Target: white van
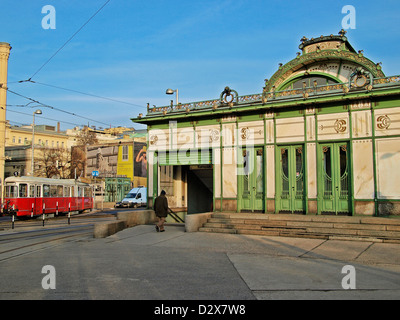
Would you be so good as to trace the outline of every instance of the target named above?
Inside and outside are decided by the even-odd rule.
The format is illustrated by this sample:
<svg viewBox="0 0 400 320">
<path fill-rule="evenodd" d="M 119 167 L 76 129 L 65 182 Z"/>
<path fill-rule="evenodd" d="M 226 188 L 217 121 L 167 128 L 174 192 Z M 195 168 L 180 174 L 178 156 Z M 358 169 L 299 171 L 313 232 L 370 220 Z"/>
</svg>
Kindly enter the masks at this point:
<svg viewBox="0 0 400 320">
<path fill-rule="evenodd" d="M 147 188 L 145 187 L 139 187 L 137 188 L 133 188 L 125 197 L 121 202 L 120 205 L 122 207 L 131 207 L 136 208 L 142 206 L 146 206 L 147 204 Z"/>
</svg>

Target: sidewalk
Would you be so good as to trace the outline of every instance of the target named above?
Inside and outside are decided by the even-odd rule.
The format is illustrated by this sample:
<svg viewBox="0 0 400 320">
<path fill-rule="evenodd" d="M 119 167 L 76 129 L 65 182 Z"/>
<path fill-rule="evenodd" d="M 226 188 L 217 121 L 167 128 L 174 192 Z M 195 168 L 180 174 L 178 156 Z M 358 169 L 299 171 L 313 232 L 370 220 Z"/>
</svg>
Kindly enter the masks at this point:
<svg viewBox="0 0 400 320">
<path fill-rule="evenodd" d="M 142 225 L 124 230 L 105 239 L 94 239 L 64 244 L 55 248 L 39 252 L 2 263 L 2 270 L 13 270 L 12 274 L 0 274 L 1 291 L 0 299 L 91 299 L 210 300 L 288 299 L 400 299 L 400 245 L 362 242 L 239 235 L 202 233 L 185 233 L 183 226 L 167 225 L 166 232 L 157 233 L 153 225 Z M 43 290 L 39 284 L 43 276 L 40 271 L 44 264 L 53 265 L 57 271 L 57 290 Z M 353 265 L 356 271 L 356 290 L 343 290 L 341 283 L 344 276 L 341 272 L 344 265 Z M 23 269 L 27 264 L 32 273 L 28 274 Z"/>
</svg>

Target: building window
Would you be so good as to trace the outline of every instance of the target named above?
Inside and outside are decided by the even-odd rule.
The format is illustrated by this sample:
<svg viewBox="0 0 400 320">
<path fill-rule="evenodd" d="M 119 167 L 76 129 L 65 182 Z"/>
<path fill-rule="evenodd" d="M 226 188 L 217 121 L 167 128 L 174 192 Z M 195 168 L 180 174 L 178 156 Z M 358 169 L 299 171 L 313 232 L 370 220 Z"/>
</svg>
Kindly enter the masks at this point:
<svg viewBox="0 0 400 320">
<path fill-rule="evenodd" d="M 122 160 L 126 161 L 129 160 L 128 146 L 126 145 L 124 146 L 122 146 Z"/>
<path fill-rule="evenodd" d="M 18 143 L 21 144 L 22 142 L 22 140 L 20 136 L 18 139 Z"/>
<path fill-rule="evenodd" d="M 16 142 L 16 138 L 17 137 L 13 136 L 12 141 L 14 144 Z"/>
</svg>

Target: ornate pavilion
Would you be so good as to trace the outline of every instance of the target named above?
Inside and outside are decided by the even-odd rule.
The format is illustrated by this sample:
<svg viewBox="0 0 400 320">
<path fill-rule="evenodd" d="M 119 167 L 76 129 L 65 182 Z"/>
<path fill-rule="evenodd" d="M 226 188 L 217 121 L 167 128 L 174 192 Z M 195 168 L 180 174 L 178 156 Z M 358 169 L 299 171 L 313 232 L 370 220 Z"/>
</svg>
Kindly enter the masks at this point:
<svg viewBox="0 0 400 320">
<path fill-rule="evenodd" d="M 212 100 L 159 107 L 148 107 L 146 116 L 140 115 L 131 121 L 148 125 L 148 188 L 149 206 L 162 189 L 167 191 L 170 206 L 191 213 L 214 211 L 322 214 L 367 215 L 389 215 L 400 214 L 400 76 L 385 76 L 379 63 L 375 63 L 353 48 L 343 30 L 338 34 L 309 39 L 303 37 L 296 57 L 280 67 L 269 79 L 259 94 L 241 95 L 227 86 L 218 98 Z"/>
</svg>

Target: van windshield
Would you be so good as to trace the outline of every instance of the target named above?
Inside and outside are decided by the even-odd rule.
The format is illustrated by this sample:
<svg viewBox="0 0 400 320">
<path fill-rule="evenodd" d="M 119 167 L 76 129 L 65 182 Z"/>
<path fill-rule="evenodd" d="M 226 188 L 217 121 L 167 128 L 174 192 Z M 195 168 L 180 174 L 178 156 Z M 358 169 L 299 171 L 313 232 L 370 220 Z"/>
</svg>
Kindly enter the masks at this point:
<svg viewBox="0 0 400 320">
<path fill-rule="evenodd" d="M 134 193 L 128 193 L 125 198 L 136 198 L 136 195 L 138 194 Z"/>
</svg>

